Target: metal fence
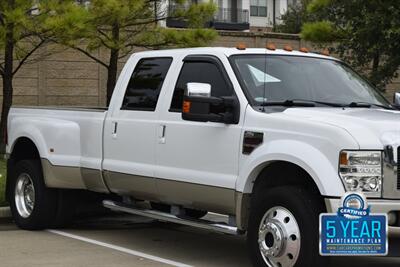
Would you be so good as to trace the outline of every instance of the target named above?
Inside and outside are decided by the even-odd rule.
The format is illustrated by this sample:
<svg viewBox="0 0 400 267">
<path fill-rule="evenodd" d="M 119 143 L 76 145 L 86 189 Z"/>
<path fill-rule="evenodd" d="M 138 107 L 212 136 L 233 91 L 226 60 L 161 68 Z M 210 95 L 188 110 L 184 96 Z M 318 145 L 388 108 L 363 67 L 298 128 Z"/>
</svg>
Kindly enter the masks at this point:
<svg viewBox="0 0 400 267">
<path fill-rule="evenodd" d="M 218 8 L 218 9 L 213 19 L 214 22 L 235 23 L 248 23 L 249 21 L 249 10 L 237 8 Z M 170 3 L 168 7 L 169 15 L 173 15 L 176 11 L 184 9 L 187 9 L 191 6 L 187 5 L 180 5 L 172 3 Z"/>
<path fill-rule="evenodd" d="M 214 21 L 218 22 L 233 23 L 248 23 L 249 21 L 249 10 L 242 9 L 236 8 L 219 8 L 217 13 L 216 13 L 214 17 Z"/>
</svg>

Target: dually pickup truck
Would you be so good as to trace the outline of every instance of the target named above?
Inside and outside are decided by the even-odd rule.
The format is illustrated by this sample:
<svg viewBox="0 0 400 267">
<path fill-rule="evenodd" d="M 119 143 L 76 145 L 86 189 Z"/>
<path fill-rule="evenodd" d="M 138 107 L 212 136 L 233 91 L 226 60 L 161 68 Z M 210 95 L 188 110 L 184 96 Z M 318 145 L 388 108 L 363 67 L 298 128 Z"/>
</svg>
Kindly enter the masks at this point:
<svg viewBox="0 0 400 267">
<path fill-rule="evenodd" d="M 7 194 L 15 221 L 20 228 L 33 230 L 63 225 L 71 208 L 68 201 L 77 191 L 86 190 L 109 195 L 102 205 L 113 210 L 146 216 L 156 219 L 207 229 L 227 234 L 246 234 L 251 258 L 254 266 L 282 267 L 297 267 L 324 266 L 325 257 L 318 256 L 319 213 L 337 211 L 342 196 L 349 191 L 363 192 L 374 212 L 387 213 L 391 232 L 400 228 L 400 178 L 397 171 L 400 142 L 400 112 L 398 108 L 400 98 L 397 93 L 395 104 L 389 103 L 373 86 L 340 60 L 324 55 L 301 50 L 258 49 L 234 48 L 202 48 L 150 51 L 134 53 L 122 70 L 108 109 L 84 108 L 13 107 L 9 113 L 7 140 L 8 169 Z M 225 215 L 226 222 L 216 222 L 203 218 L 209 212 Z"/>
</svg>

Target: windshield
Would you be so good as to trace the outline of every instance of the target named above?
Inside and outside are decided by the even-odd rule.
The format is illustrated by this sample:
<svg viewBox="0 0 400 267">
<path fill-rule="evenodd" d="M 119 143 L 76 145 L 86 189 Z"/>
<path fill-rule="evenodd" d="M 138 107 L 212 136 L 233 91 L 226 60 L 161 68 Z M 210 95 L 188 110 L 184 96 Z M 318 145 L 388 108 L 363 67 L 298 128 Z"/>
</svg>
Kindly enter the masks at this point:
<svg viewBox="0 0 400 267">
<path fill-rule="evenodd" d="M 256 106 L 282 102 L 290 100 L 312 101 L 320 103 L 335 104 L 339 104 L 336 106 L 355 106 L 354 103 L 361 103 L 381 106 L 390 108 L 389 102 L 373 87 L 359 75 L 349 67 L 339 61 L 316 58 L 296 56 L 270 55 L 236 55 L 231 57 L 231 62 L 240 81 L 251 104 Z"/>
</svg>

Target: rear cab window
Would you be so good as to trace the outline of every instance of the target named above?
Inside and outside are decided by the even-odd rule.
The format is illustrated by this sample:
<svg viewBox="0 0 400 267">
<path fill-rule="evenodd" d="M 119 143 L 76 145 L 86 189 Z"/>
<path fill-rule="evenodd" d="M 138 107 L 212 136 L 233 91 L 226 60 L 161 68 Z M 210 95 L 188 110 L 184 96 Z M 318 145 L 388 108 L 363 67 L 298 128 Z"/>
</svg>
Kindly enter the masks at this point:
<svg viewBox="0 0 400 267">
<path fill-rule="evenodd" d="M 136 65 L 126 89 L 121 108 L 123 110 L 131 110 L 154 111 L 156 107 L 162 86 L 172 62 L 172 57 L 155 57 L 153 58 L 146 58 L 140 59 Z"/>
</svg>

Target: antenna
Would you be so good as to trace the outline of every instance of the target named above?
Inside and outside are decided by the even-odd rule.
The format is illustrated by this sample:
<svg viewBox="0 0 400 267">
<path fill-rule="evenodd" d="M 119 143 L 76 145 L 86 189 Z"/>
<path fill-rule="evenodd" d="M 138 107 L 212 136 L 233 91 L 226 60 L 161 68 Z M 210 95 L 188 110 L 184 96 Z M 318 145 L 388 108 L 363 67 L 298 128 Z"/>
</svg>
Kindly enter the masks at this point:
<svg viewBox="0 0 400 267">
<path fill-rule="evenodd" d="M 263 104 L 262 111 L 265 112 L 266 95 L 267 85 L 267 50 L 276 50 L 276 48 L 275 44 L 271 43 L 267 43 L 266 46 L 264 61 L 264 80 L 263 100 Z"/>
<path fill-rule="evenodd" d="M 266 88 L 267 90 L 266 85 L 267 63 L 267 47 L 265 48 L 264 65 L 264 81 L 263 88 L 264 86 L 263 91 L 263 100 L 262 111 L 265 112 L 266 96 Z"/>
</svg>

